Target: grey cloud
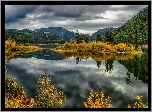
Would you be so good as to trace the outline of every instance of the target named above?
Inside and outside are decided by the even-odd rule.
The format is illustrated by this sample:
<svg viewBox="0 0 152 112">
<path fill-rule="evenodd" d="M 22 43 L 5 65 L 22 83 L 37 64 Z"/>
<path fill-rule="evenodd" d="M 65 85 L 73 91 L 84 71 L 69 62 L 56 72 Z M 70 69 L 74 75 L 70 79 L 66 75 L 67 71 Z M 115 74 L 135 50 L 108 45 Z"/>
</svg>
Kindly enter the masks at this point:
<svg viewBox="0 0 152 112">
<path fill-rule="evenodd" d="M 137 11 L 138 13 L 138 11 L 143 9 L 144 8 L 149 6 L 147 5 L 114 5 L 109 9 L 112 10 L 123 10 L 127 11 L 125 10 L 130 11 Z M 113 8 L 113 6 L 114 6 L 114 7 Z"/>
<path fill-rule="evenodd" d="M 37 19 L 47 20 L 48 19 L 52 19 L 53 15 L 53 13 L 44 13 L 39 17 L 34 17 Z"/>
<path fill-rule="evenodd" d="M 96 30 L 107 27 L 119 27 L 136 14 L 145 7 L 147 6 L 143 5 L 136 5 L 116 6 L 114 7 L 110 5 L 44 5 L 39 5 L 33 6 L 29 5 L 23 6 L 17 6 L 13 5 L 15 6 L 10 6 L 6 7 L 5 19 L 6 27 L 7 28 L 11 28 L 14 26 L 18 26 L 19 28 L 23 27 L 24 28 L 34 27 L 35 28 L 36 26 L 39 27 L 39 22 L 42 26 L 40 27 L 52 27 L 50 26 L 57 27 L 62 27 L 69 30 L 81 29 L 88 30 L 86 29 Z M 111 20 L 100 15 L 103 14 L 103 16 L 106 11 L 111 11 L 111 13 L 119 11 L 121 12 L 115 16 L 119 18 L 116 20 Z M 108 20 L 108 22 L 97 21 L 99 22 L 97 23 L 93 23 L 88 20 L 95 20 L 97 19 Z M 28 17 L 32 15 L 34 17 Z"/>
<path fill-rule="evenodd" d="M 86 12 L 90 12 L 90 15 L 89 14 L 88 17 L 92 17 L 90 16 L 91 15 L 94 16 L 94 14 L 99 13 L 105 12 L 106 10 L 109 6 L 94 6 L 80 5 L 82 6 L 78 5 L 58 5 L 60 6 L 56 5 L 50 5 L 42 6 L 44 5 L 33 6 L 29 5 L 31 6 L 25 5 L 27 6 L 13 5 L 15 6 L 11 6 L 11 11 L 9 10 L 10 8 L 8 7 L 7 6 L 5 16 L 6 20 L 6 24 L 8 22 L 14 22 L 18 20 L 18 18 L 25 18 L 27 14 L 35 14 L 46 13 L 45 16 L 42 16 L 43 18 L 48 19 L 52 16 L 48 14 L 50 13 L 54 13 L 54 15 L 58 17 L 58 16 L 61 17 L 70 18 L 79 17 L 80 21 L 81 19 L 80 17 L 84 18 L 83 17 L 83 16 Z M 39 19 L 35 17 L 35 18 L 32 19 Z M 41 17 L 40 19 L 42 19 Z"/>
<path fill-rule="evenodd" d="M 87 22 L 68 22 L 67 24 L 63 25 L 61 25 L 65 28 L 73 30 L 75 29 L 79 29 L 90 30 L 88 29 L 93 30 L 91 29 L 99 30 L 99 29 L 113 26 L 114 27 L 118 27 L 124 24 L 124 22 L 123 21 L 115 22 L 111 22 L 107 23 L 101 22 L 100 21 L 97 23 L 92 23 L 89 21 Z"/>
<path fill-rule="evenodd" d="M 127 5 L 125 9 L 128 10 L 133 10 L 137 11 L 141 10 L 146 7 L 148 7 L 148 5 Z"/>
<path fill-rule="evenodd" d="M 5 13 L 5 22 L 7 23 L 11 22 L 15 22 L 22 18 L 25 18 L 26 16 L 26 14 L 31 13 L 32 13 L 32 12 L 37 6 L 28 5 L 30 6 L 17 5 L 11 5 L 13 6 L 9 6 L 5 8 L 6 12 Z"/>
<path fill-rule="evenodd" d="M 132 13 L 127 14 L 124 12 L 120 12 L 117 14 L 116 15 L 118 18 L 119 19 L 115 21 L 118 21 L 116 22 L 121 21 L 125 22 L 130 19 L 134 16 Z"/>
<path fill-rule="evenodd" d="M 105 6 L 101 5 L 103 6 L 99 5 L 74 5 L 76 6 L 72 5 L 68 5 L 66 6 L 59 6 L 61 7 L 59 11 L 58 8 L 56 12 L 55 10 L 55 15 L 57 16 L 72 17 L 72 18 L 75 17 L 79 17 L 81 20 L 81 16 L 83 19 L 83 16 L 93 17 L 94 15 L 99 13 L 103 13 L 109 8 L 111 7 L 107 5 Z M 87 13 L 88 15 L 85 14 Z"/>
<path fill-rule="evenodd" d="M 80 10 L 84 8 L 78 8 L 81 6 L 73 6 L 69 5 L 71 6 L 60 6 L 61 8 L 54 13 L 56 16 L 60 16 L 63 17 L 61 16 L 68 17 L 80 17 L 84 11 L 85 10 Z"/>
</svg>

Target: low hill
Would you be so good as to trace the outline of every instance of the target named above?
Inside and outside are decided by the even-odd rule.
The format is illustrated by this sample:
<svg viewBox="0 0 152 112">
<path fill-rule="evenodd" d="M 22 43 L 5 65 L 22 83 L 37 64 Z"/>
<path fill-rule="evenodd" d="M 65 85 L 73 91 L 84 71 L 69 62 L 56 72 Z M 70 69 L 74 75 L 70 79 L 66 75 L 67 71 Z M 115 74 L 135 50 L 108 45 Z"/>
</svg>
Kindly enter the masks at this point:
<svg viewBox="0 0 152 112">
<path fill-rule="evenodd" d="M 120 27 L 115 31 L 114 32 L 114 40 L 116 43 L 119 42 L 123 42 L 135 44 L 148 44 L 148 7 L 147 7 L 142 10 L 136 15 L 129 20 L 123 25 Z"/>
<path fill-rule="evenodd" d="M 92 41 L 96 39 L 97 35 L 100 34 L 100 36 L 104 37 L 107 30 L 108 31 L 114 31 L 118 28 L 109 27 L 107 28 L 101 29 L 91 35 L 89 39 Z"/>
</svg>

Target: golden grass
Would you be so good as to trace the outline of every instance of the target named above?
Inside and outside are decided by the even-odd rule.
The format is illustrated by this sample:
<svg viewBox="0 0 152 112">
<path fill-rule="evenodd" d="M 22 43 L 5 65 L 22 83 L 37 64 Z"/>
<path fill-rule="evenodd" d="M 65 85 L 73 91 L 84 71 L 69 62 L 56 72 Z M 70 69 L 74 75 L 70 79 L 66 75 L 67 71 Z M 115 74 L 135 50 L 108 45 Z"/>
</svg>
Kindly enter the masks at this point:
<svg viewBox="0 0 152 112">
<path fill-rule="evenodd" d="M 89 57 L 94 58 L 97 60 L 95 61 L 99 61 L 103 59 L 105 60 L 110 59 L 120 60 L 133 59 L 135 55 L 141 56 L 143 52 L 140 50 L 135 50 L 135 47 L 131 44 L 127 44 L 129 45 L 122 43 L 120 43 L 115 45 L 107 44 L 109 43 L 97 42 L 85 43 L 85 42 L 78 44 L 75 43 L 71 44 L 66 42 L 62 47 L 60 46 L 54 49 L 54 51 L 62 53 L 66 58 L 71 57 L 80 57 L 78 58 L 83 57 L 81 58 L 85 57 Z M 121 54 L 121 51 L 125 51 L 124 55 L 122 52 Z M 119 51 L 120 53 L 118 53 Z"/>
</svg>

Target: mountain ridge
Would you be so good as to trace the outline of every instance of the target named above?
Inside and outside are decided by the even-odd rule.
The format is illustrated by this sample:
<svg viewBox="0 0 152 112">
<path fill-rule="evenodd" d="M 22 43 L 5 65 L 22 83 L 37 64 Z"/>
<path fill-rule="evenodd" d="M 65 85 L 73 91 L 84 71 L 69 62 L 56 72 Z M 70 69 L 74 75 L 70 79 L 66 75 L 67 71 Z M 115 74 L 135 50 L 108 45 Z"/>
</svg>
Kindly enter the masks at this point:
<svg viewBox="0 0 152 112">
<path fill-rule="evenodd" d="M 130 19 L 127 21 L 121 26 L 117 28 L 111 27 L 100 29 L 92 34 L 91 37 L 89 34 L 85 34 L 83 35 L 88 36 L 90 41 L 94 41 L 96 38 L 99 33 L 103 39 L 104 41 L 105 39 L 105 35 L 106 31 L 110 30 L 111 31 L 114 33 L 114 43 L 120 43 L 118 42 L 128 43 L 135 44 L 133 43 L 144 44 L 148 43 L 148 7 L 145 8 L 142 8 L 144 9 L 140 11 Z M 64 43 L 65 41 L 76 40 L 76 34 L 72 31 L 67 30 L 62 27 L 50 27 L 46 28 L 42 28 L 33 30 L 34 31 L 27 29 L 20 30 L 12 29 L 6 29 L 5 32 L 5 40 L 9 38 L 7 37 L 11 37 L 16 41 L 23 41 L 24 43 L 28 42 L 29 43 L 42 43 L 40 44 L 47 43 Z M 82 33 L 79 34 L 82 35 Z"/>
</svg>

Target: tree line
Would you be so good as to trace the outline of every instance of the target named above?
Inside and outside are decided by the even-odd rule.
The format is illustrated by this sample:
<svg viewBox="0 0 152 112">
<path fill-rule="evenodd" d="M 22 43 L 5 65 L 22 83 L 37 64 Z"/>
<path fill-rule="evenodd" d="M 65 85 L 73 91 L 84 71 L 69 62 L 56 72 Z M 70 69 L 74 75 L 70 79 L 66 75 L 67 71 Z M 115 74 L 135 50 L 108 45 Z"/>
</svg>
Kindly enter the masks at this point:
<svg viewBox="0 0 152 112">
<path fill-rule="evenodd" d="M 61 44 L 65 43 L 65 40 L 63 40 L 58 36 L 55 34 L 46 34 L 43 32 L 39 32 L 27 31 L 27 32 L 12 30 L 5 30 L 5 40 L 9 40 L 7 39 L 9 38 L 14 41 L 18 44 L 19 42 L 19 44 L 23 44 L 25 45 L 26 43 L 33 44 L 37 44 L 35 45 L 40 44 L 52 44 L 57 43 Z"/>
</svg>

